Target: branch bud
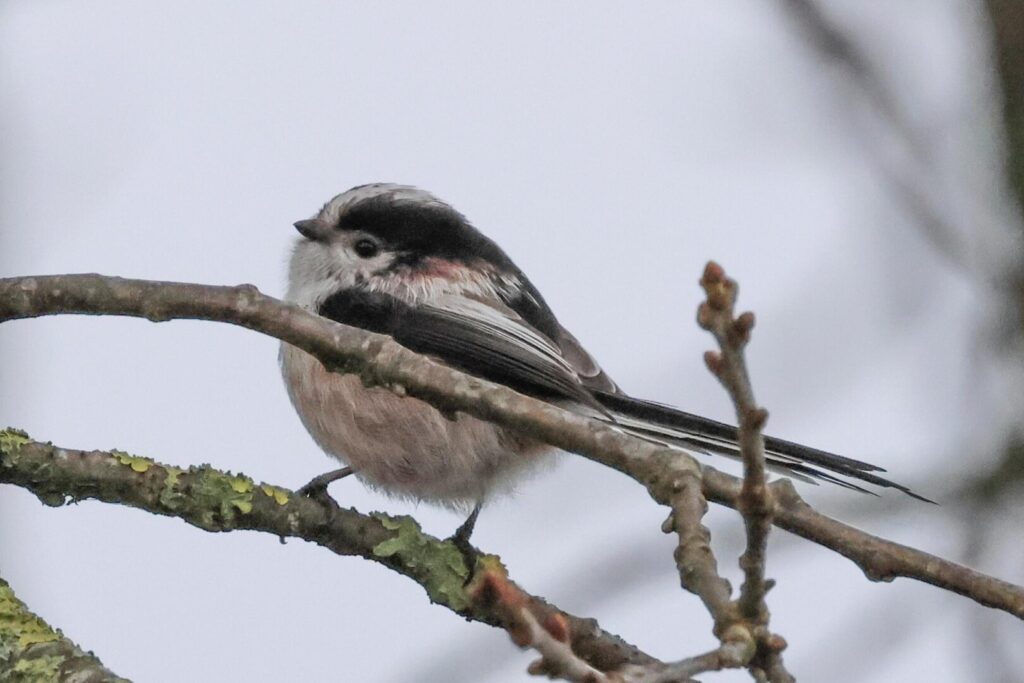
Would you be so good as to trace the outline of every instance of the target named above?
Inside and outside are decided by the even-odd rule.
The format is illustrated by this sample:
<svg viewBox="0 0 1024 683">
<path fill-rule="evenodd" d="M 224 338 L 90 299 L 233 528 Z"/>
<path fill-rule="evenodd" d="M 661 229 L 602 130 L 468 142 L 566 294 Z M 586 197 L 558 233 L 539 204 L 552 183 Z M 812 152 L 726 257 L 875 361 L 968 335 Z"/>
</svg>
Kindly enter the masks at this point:
<svg viewBox="0 0 1024 683">
<path fill-rule="evenodd" d="M 744 417 L 744 426 L 749 429 L 754 430 L 762 430 L 769 416 L 768 411 L 762 407 L 757 407 L 747 411 Z"/>
<path fill-rule="evenodd" d="M 751 331 L 755 325 L 755 317 L 753 312 L 748 311 L 741 314 L 733 323 L 733 331 L 737 338 L 745 345 L 749 340 Z"/>
<path fill-rule="evenodd" d="M 718 352 L 709 350 L 704 353 L 704 361 L 710 372 L 717 377 L 721 376 L 723 369 L 723 360 L 721 354 Z"/>
<path fill-rule="evenodd" d="M 558 612 L 550 612 L 545 617 L 542 626 L 552 637 L 561 642 L 565 643 L 569 642 L 569 625 L 564 615 Z"/>
</svg>

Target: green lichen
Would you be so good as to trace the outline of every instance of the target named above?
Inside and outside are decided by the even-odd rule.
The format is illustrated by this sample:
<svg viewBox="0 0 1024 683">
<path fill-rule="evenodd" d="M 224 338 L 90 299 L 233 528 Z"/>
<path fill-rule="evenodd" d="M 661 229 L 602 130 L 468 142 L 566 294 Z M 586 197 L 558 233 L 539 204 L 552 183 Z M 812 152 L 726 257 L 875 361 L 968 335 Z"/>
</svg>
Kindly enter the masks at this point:
<svg viewBox="0 0 1024 683">
<path fill-rule="evenodd" d="M 51 655 L 39 657 L 20 658 L 11 671 L 11 678 L 5 680 L 20 683 L 51 683 L 62 679 L 61 667 L 66 660 L 59 656 Z"/>
<path fill-rule="evenodd" d="M 274 499 L 277 504 L 282 506 L 288 503 L 289 497 L 289 493 L 287 490 L 268 484 L 261 484 L 260 490 L 266 495 Z"/>
<path fill-rule="evenodd" d="M 111 454 L 116 458 L 121 465 L 129 466 L 134 472 L 143 473 L 147 471 L 156 464 L 153 460 L 139 456 L 135 456 L 126 452 L 118 450 L 111 450 Z"/>
<path fill-rule="evenodd" d="M 499 556 L 492 554 L 480 554 L 477 559 L 474 571 L 474 576 L 483 575 L 486 573 L 497 573 L 507 578 L 508 574 L 507 568 L 503 564 Z"/>
<path fill-rule="evenodd" d="M 21 430 L 11 427 L 0 431 L 0 454 L 8 455 L 16 452 L 24 445 L 32 441 L 27 433 Z"/>
<path fill-rule="evenodd" d="M 26 651 L 33 646 L 59 641 L 62 636 L 41 619 L 30 612 L 16 596 L 8 584 L 0 578 L 0 671 L 8 671 L 8 676 L 4 677 L 3 681 L 31 682 L 56 681 L 59 675 L 63 659 L 57 656 L 26 656 Z"/>
<path fill-rule="evenodd" d="M 187 499 L 186 495 L 179 489 L 180 476 L 185 472 L 181 469 L 173 466 L 165 466 L 166 476 L 159 497 L 160 503 L 169 510 L 176 510 L 180 509 Z"/>
<path fill-rule="evenodd" d="M 234 493 L 244 497 L 231 498 L 230 503 L 245 515 L 252 511 L 252 493 L 254 489 L 253 481 L 247 477 L 241 476 L 229 476 L 228 481 L 229 485 Z"/>
<path fill-rule="evenodd" d="M 251 512 L 254 486 L 252 480 L 242 475 L 228 475 L 218 472 L 207 466 L 191 470 L 195 477 L 190 489 L 194 501 L 201 512 L 198 522 L 201 527 L 212 530 L 233 527 L 237 514 L 247 514 Z"/>
<path fill-rule="evenodd" d="M 470 601 L 465 589 L 469 574 L 462 554 L 454 544 L 437 540 L 424 534 L 416 521 L 408 516 L 391 517 L 378 512 L 373 515 L 385 528 L 396 532 L 394 536 L 376 545 L 373 549 L 374 555 L 381 558 L 395 558 L 401 560 L 402 568 L 422 584 L 432 602 L 443 604 L 457 611 L 469 609 Z"/>
<path fill-rule="evenodd" d="M 120 678 L 103 668 L 102 663 L 91 654 L 85 652 L 35 615 L 19 600 L 6 582 L 0 579 L 0 683 L 52 683 L 56 681 L 105 681 L 121 683 L 129 683 L 126 679 Z"/>
<path fill-rule="evenodd" d="M 30 612 L 26 607 L 15 595 L 9 585 L 0 578 L 0 635 L 3 639 L 16 638 L 18 648 L 23 649 L 29 645 L 54 641 L 59 639 L 60 635 L 52 629 L 41 619 Z"/>
</svg>

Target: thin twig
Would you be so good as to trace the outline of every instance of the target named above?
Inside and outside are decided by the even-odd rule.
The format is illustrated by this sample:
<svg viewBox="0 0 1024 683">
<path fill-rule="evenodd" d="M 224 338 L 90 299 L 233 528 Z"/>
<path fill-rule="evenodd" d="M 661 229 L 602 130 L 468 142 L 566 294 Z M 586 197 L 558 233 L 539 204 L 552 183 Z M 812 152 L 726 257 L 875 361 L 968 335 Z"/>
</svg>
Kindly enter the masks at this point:
<svg viewBox="0 0 1024 683">
<path fill-rule="evenodd" d="M 733 621 L 733 613 L 730 583 L 719 575 L 716 561 L 710 546 L 710 531 L 701 523 L 707 508 L 707 503 L 701 490 L 701 481 L 688 476 L 679 482 L 679 491 L 671 500 L 672 512 L 662 529 L 667 533 L 674 530 L 678 536 L 678 544 L 674 554 L 682 587 L 698 596 L 713 618 L 715 635 L 720 637 Z"/>
<path fill-rule="evenodd" d="M 750 658 L 750 653 L 753 649 L 753 642 L 745 642 L 732 640 L 725 643 L 718 648 L 709 652 L 665 665 L 663 669 L 644 683 L 670 683 L 702 673 L 744 666 Z"/>
<path fill-rule="evenodd" d="M 751 630 L 741 617 L 731 597 L 731 585 L 718 574 L 717 562 L 710 546 L 710 532 L 701 522 L 707 508 L 707 502 L 699 487 L 700 483 L 690 476 L 676 483 L 678 494 L 671 499 L 672 512 L 663 526 L 664 532 L 677 531 L 679 542 L 674 554 L 682 587 L 700 597 L 713 619 L 713 633 L 723 644 L 714 651 L 673 664 L 652 679 L 654 683 L 674 681 L 700 672 L 747 666 L 756 653 L 757 647 Z"/>
<path fill-rule="evenodd" d="M 535 675 L 542 675 L 575 683 L 619 683 L 623 680 L 615 674 L 607 674 L 592 667 L 575 653 L 570 641 L 569 625 L 559 614 L 540 609 L 536 601 L 510 582 L 503 570 L 487 569 L 478 576 L 470 588 L 470 594 L 474 603 L 499 615 L 502 625 L 507 631 L 515 644 L 521 648 L 534 648 L 542 657 L 530 665 L 529 672 Z"/>
<path fill-rule="evenodd" d="M 773 502 L 767 479 L 762 429 L 767 419 L 767 411 L 756 404 L 743 353 L 754 324 L 754 315 L 748 312 L 733 316 L 738 287 L 717 263 L 708 262 L 700 282 L 707 295 L 698 312 L 698 323 L 714 335 L 721 352 L 708 351 L 705 355 L 706 365 L 726 389 L 734 405 L 739 426 L 739 444 L 744 473 L 738 508 L 744 520 L 747 543 L 739 562 L 745 577 L 737 602 L 738 616 L 750 622 L 752 632 L 757 634 L 759 667 L 765 669 L 772 683 L 792 680 L 781 661 L 782 640 L 768 631 L 770 617 L 765 598 L 771 584 L 765 577 L 767 540 L 772 524 Z"/>
<path fill-rule="evenodd" d="M 709 501 L 737 508 L 741 482 L 708 466 L 701 468 L 690 456 L 628 436 L 600 423 L 433 362 L 405 349 L 386 337 L 335 323 L 264 295 L 251 286 L 227 287 L 131 280 L 95 275 L 60 275 L 0 279 L 0 321 L 58 314 L 129 315 L 157 321 L 176 319 L 207 319 L 239 325 L 285 340 L 313 354 L 332 369 L 360 374 L 368 382 L 399 390 L 448 412 L 459 411 L 530 435 L 546 443 L 576 453 L 623 472 L 645 486 L 655 500 L 667 506 L 678 492 L 674 483 L 702 470 L 704 495 Z M 810 509 L 789 486 L 785 502 L 778 487 L 781 482 L 772 485 L 776 504 L 773 524 L 837 551 L 855 562 L 874 580 L 890 580 L 902 576 L 931 584 L 1024 619 L 1024 589 L 927 553 L 866 534 Z"/>
<path fill-rule="evenodd" d="M 718 264 L 709 261 L 700 282 L 706 293 L 706 301 L 701 304 L 698 314 L 698 324 L 713 334 L 720 347 L 720 353 L 710 351 L 705 354 L 705 363 L 726 389 L 734 405 L 739 426 L 739 445 L 744 469 L 743 484 L 738 503 L 746 527 L 747 547 L 739 561 L 746 577 L 740 592 L 739 605 L 742 615 L 761 624 L 768 623 L 764 598 L 768 589 L 765 578 L 765 558 L 767 539 L 771 527 L 772 501 L 767 480 L 762 429 L 767 419 L 767 411 L 757 406 L 745 362 L 743 351 L 754 325 L 754 315 L 748 311 L 734 318 L 734 306 L 738 287 L 734 281 L 728 278 Z"/>
<path fill-rule="evenodd" d="M 528 673 L 576 683 L 688 683 L 694 674 L 740 666 L 750 655 L 743 650 L 753 650 L 752 640 L 746 647 L 733 641 L 709 653 L 668 664 L 650 663 L 645 665 L 627 664 L 614 671 L 604 672 L 597 670 L 578 657 L 569 643 L 567 624 L 558 614 L 543 609 L 508 580 L 502 571 L 486 570 L 475 579 L 470 591 L 475 601 L 501 615 L 503 626 L 518 647 L 535 649 L 542 656 L 528 667 Z"/>
</svg>

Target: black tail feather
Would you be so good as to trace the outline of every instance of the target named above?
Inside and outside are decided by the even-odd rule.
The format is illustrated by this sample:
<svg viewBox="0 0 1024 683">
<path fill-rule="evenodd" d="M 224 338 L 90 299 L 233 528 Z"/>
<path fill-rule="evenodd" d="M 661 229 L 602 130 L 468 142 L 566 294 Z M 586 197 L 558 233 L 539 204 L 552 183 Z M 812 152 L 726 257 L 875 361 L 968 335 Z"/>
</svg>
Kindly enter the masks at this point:
<svg viewBox="0 0 1024 683">
<path fill-rule="evenodd" d="M 716 453 L 735 458 L 739 457 L 737 427 L 680 411 L 665 405 L 631 398 L 625 395 L 594 391 L 595 398 L 615 416 L 615 422 L 623 429 L 654 440 L 661 439 L 681 444 L 687 449 Z M 871 491 L 838 475 L 876 486 L 895 489 L 924 502 L 935 502 L 912 491 L 907 487 L 875 474 L 886 470 L 875 465 L 773 437 L 765 437 L 766 461 L 775 469 L 780 469 L 804 479 L 820 480 L 865 493 L 876 495 Z"/>
</svg>

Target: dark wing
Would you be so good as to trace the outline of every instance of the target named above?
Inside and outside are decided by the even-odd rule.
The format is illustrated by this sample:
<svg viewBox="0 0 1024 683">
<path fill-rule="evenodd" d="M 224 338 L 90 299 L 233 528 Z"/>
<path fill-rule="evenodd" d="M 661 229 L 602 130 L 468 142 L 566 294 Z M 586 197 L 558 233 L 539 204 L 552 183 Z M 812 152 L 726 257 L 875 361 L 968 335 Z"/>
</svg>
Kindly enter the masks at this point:
<svg viewBox="0 0 1024 683">
<path fill-rule="evenodd" d="M 467 373 L 509 386 L 523 393 L 550 400 L 567 399 L 592 406 L 603 414 L 608 414 L 591 395 L 572 366 L 563 356 L 559 347 L 510 309 L 500 304 L 494 305 L 462 296 L 440 296 L 427 303 L 412 306 L 388 295 L 358 290 L 346 290 L 329 297 L 320 308 L 320 314 L 338 322 L 389 335 L 406 348 L 435 358 Z"/>
<path fill-rule="evenodd" d="M 520 286 L 513 289 L 498 289 L 503 301 L 517 316 L 557 345 L 560 354 L 572 368 L 586 388 L 615 393 L 619 391 L 618 387 L 572 334 L 558 323 L 556 318 L 540 294 L 524 275 L 519 273 L 518 277 Z"/>
<path fill-rule="evenodd" d="M 318 313 L 335 321 L 391 336 L 400 344 L 416 352 L 431 356 L 453 367 L 545 400 L 567 400 L 596 409 L 598 418 L 636 436 L 692 451 L 738 457 L 737 428 L 651 402 L 632 398 L 620 392 L 573 336 L 555 322 L 553 327 L 540 318 L 538 322 L 552 334 L 545 333 L 510 306 L 459 296 L 440 296 L 428 303 L 412 306 L 385 294 L 349 289 L 327 298 Z M 901 485 L 876 474 L 885 470 L 874 465 L 766 436 L 766 458 L 771 469 L 808 481 L 821 480 L 863 492 L 871 492 L 841 476 L 882 487 L 894 488 L 921 500 L 927 500 Z M 551 314 L 540 299 L 531 303 L 537 313 Z"/>
</svg>

